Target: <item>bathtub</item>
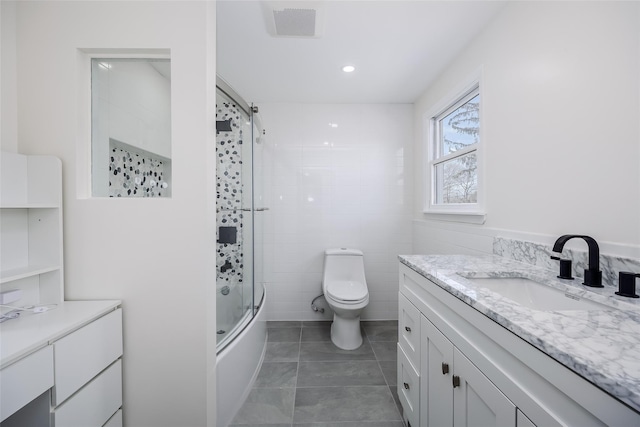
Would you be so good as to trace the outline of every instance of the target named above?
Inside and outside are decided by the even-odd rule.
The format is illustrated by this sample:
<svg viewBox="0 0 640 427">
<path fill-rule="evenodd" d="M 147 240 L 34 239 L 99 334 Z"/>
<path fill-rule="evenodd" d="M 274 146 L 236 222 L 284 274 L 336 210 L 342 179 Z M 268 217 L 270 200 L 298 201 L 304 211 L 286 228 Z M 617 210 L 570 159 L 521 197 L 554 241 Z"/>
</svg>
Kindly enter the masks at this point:
<svg viewBox="0 0 640 427">
<path fill-rule="evenodd" d="M 229 425 L 249 394 L 262 365 L 266 349 L 267 338 L 266 317 L 266 290 L 264 290 L 262 299 L 256 314 L 252 319 L 248 317 L 243 320 L 246 324 L 239 334 L 217 354 L 216 367 L 216 399 L 217 403 L 216 422 L 216 427 L 225 427 Z"/>
</svg>

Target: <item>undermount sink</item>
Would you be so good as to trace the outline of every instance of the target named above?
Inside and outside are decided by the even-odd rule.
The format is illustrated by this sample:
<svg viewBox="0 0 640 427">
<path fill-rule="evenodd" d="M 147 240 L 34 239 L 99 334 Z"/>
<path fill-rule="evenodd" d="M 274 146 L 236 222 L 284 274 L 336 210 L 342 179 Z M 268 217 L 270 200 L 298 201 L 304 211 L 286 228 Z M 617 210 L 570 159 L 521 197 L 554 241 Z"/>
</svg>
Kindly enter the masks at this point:
<svg viewBox="0 0 640 427">
<path fill-rule="evenodd" d="M 540 311 L 596 310 L 603 310 L 610 309 L 611 307 L 590 300 L 530 279 L 522 277 L 491 277 L 487 278 L 468 278 L 468 280 L 477 285 L 488 289 L 523 306 Z"/>
</svg>

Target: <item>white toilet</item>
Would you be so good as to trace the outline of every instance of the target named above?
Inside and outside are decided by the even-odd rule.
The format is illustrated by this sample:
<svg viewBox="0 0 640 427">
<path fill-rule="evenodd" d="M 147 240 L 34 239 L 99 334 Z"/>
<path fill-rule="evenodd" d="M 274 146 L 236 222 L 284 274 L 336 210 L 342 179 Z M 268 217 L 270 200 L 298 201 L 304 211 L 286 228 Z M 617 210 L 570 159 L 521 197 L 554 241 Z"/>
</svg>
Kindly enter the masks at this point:
<svg viewBox="0 0 640 427">
<path fill-rule="evenodd" d="M 369 302 L 369 294 L 365 278 L 362 251 L 355 249 L 339 248 L 325 250 L 324 270 L 322 285 L 324 295 L 329 307 L 334 311 L 334 317 L 331 329 L 331 340 L 338 347 L 345 350 L 357 349 L 361 345 L 363 340 L 360 328 L 360 315 Z"/>
</svg>

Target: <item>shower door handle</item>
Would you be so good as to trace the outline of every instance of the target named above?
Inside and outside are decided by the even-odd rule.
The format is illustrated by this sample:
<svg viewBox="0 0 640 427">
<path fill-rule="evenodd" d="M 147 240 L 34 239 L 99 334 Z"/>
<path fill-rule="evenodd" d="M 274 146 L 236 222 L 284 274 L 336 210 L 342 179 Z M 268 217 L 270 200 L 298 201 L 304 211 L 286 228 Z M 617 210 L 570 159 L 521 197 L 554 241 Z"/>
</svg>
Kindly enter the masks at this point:
<svg viewBox="0 0 640 427">
<path fill-rule="evenodd" d="M 264 211 L 268 211 L 270 209 L 267 207 L 263 207 L 259 208 L 256 208 L 255 211 L 260 212 Z"/>
</svg>

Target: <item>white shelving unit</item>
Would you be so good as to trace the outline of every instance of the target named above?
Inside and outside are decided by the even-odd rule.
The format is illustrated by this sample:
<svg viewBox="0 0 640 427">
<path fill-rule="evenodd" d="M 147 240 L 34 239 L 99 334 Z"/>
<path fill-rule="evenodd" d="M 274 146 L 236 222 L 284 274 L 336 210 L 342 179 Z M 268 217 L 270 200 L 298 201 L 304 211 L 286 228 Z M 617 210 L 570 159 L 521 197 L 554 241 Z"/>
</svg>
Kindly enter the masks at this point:
<svg viewBox="0 0 640 427">
<path fill-rule="evenodd" d="M 4 292 L 9 290 L 22 289 L 22 298 L 12 304 L 21 305 L 59 303 L 64 300 L 63 281 L 62 220 L 62 183 L 61 160 L 51 156 L 30 156 L 2 151 L 1 156 L 0 183 L 0 291 Z"/>
<path fill-rule="evenodd" d="M 22 297 L 11 305 L 18 306 L 56 304 L 46 312 L 23 311 L 20 317 L 0 323 L 0 425 L 4 427 L 41 426 L 46 427 L 99 426 L 122 427 L 122 310 L 120 300 L 88 301 L 64 301 L 63 272 L 62 194 L 62 169 L 60 160 L 50 156 L 31 156 L 2 152 L 0 159 L 0 292 L 21 289 Z M 2 308 L 6 313 L 11 308 Z"/>
</svg>

